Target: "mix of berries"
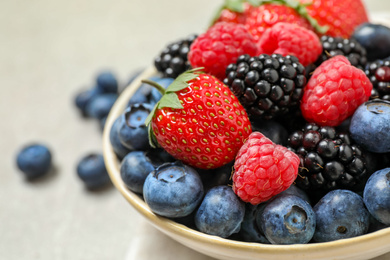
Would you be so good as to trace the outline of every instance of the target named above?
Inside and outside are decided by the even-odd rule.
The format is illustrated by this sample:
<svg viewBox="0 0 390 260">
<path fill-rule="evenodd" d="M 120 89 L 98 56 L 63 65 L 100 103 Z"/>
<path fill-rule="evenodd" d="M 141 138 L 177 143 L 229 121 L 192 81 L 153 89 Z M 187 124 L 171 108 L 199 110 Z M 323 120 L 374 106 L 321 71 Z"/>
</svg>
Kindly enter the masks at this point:
<svg viewBox="0 0 390 260">
<path fill-rule="evenodd" d="M 389 189 L 387 164 L 375 158 L 379 152 L 384 159 L 390 151 L 390 117 L 386 88 L 390 79 L 390 59 L 370 60 L 370 54 L 365 48 L 368 44 L 356 28 L 367 20 L 365 9 L 359 0 L 341 2 L 316 0 L 312 3 L 278 0 L 264 2 L 252 0 L 248 1 L 228 1 L 221 7 L 210 28 L 191 43 L 182 41 L 168 46 L 156 60 L 156 67 L 163 77 L 143 80 L 143 84 L 111 128 L 110 139 L 119 159 L 123 158 L 121 166 L 121 177 L 130 190 L 143 196 L 146 203 L 154 213 L 173 219 L 189 227 L 211 235 L 252 242 L 278 244 L 298 244 L 329 241 L 357 236 L 388 226 L 390 222 Z M 189 54 L 177 63 L 186 64 L 187 71 L 175 70 L 173 58 L 179 51 L 181 45 Z M 374 190 L 379 181 L 383 187 L 380 197 Z M 133 142 L 145 144 L 136 148 Z M 372 181 L 368 181 L 371 176 L 380 176 Z M 383 27 L 378 27 L 378 34 L 383 32 Z"/>
<path fill-rule="evenodd" d="M 221 7 L 210 28 L 202 34 L 169 44 L 157 57 L 154 64 L 161 75 L 146 79 L 129 101 L 126 108 L 111 126 L 109 136 L 113 150 L 121 162 L 120 173 L 123 181 L 129 190 L 142 196 L 146 203 L 153 212 L 208 234 L 251 242 L 278 244 L 299 244 L 330 241 L 358 236 L 390 226 L 390 170 L 388 160 L 379 163 L 378 156 L 387 157 L 390 150 L 390 57 L 390 28 L 368 23 L 367 15 L 361 0 L 332 1 L 282 0 L 263 1 L 257 0 L 239 1 L 228 1 Z M 103 73 L 97 77 L 97 86 L 78 95 L 75 103 L 84 115 L 98 119 L 103 124 L 118 95 L 118 83 L 111 73 Z M 51 153 L 40 146 L 24 149 L 18 158 L 18 167 L 29 176 L 46 174 L 51 164 Z M 89 188 L 101 187 L 109 179 L 101 155 L 92 153 L 78 163 L 77 173 Z M 367 30 L 371 39 L 384 39 L 373 41 L 367 39 Z"/>
</svg>

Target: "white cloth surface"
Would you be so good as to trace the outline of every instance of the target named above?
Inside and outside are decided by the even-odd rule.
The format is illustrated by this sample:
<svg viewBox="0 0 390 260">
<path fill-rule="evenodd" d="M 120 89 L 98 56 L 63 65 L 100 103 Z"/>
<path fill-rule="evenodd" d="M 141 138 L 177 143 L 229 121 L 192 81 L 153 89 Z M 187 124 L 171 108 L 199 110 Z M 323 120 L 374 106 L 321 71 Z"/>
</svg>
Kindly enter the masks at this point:
<svg viewBox="0 0 390 260">
<path fill-rule="evenodd" d="M 200 0 L 196 1 L 122 0 L 113 1 L 95 0 L 69 0 L 65 1 L 35 0 L 31 1 L 13 0 L 3 0 L 0 4 L 0 105 L 1 130 L 0 145 L 3 152 L 0 158 L 0 259 L 81 260 L 120 259 L 133 260 L 196 259 L 203 260 L 212 259 L 183 246 L 167 237 L 155 229 L 134 210 L 113 187 L 97 192 L 88 192 L 76 175 L 75 168 L 80 158 L 90 152 L 102 152 L 101 135 L 97 121 L 82 119 L 73 104 L 74 95 L 81 90 L 93 86 L 96 73 L 105 68 L 115 71 L 123 85 L 131 71 L 151 65 L 156 54 L 168 43 L 193 33 L 200 33 L 206 28 L 209 20 L 215 9 L 222 1 Z M 25 181 L 15 167 L 15 156 L 22 145 L 35 141 L 47 144 L 52 150 L 57 171 L 46 178 L 30 183 Z M 377 0 L 369 3 L 370 10 L 390 10 L 390 2 Z M 390 259 L 388 255 L 376 259 L 381 260 Z"/>
</svg>

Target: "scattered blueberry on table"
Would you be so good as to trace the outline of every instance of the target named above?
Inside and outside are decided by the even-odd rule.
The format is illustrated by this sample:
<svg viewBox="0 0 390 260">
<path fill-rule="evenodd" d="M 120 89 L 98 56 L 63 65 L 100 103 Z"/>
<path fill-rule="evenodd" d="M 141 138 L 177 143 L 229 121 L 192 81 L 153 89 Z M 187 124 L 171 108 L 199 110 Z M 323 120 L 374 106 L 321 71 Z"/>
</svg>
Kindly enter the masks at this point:
<svg viewBox="0 0 390 260">
<path fill-rule="evenodd" d="M 49 149 L 46 145 L 37 143 L 35 144 L 30 144 L 25 146 L 18 152 L 16 160 L 17 166 L 22 173 L 29 179 L 33 179 L 44 175 L 48 173 L 52 166 L 52 155 Z"/>
</svg>

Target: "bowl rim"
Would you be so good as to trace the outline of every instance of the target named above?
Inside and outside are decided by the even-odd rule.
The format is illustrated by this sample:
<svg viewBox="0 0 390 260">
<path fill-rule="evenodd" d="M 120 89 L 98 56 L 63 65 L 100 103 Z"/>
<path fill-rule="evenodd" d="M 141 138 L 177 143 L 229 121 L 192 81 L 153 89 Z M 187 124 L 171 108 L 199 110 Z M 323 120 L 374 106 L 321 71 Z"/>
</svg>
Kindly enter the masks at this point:
<svg viewBox="0 0 390 260">
<path fill-rule="evenodd" d="M 189 228 L 170 219 L 154 214 L 138 194 L 134 193 L 128 189 L 122 180 L 120 174 L 120 163 L 111 145 L 110 138 L 110 130 L 115 120 L 124 110 L 130 98 L 135 92 L 141 84 L 141 80 L 148 78 L 156 74 L 157 72 L 153 65 L 144 70 L 128 87 L 126 87 L 109 113 L 103 133 L 103 154 L 105 163 L 110 177 L 114 185 L 128 202 L 141 214 L 150 222 L 155 225 L 158 229 L 166 230 L 179 236 L 192 240 L 196 240 L 202 243 L 209 243 L 211 242 L 223 247 L 228 247 L 234 249 L 243 249 L 265 253 L 271 253 L 277 251 L 284 254 L 294 252 L 307 253 L 310 251 L 317 251 L 323 249 L 339 249 L 348 246 L 356 246 L 365 242 L 374 240 L 379 242 L 385 237 L 389 243 L 390 231 L 390 227 L 367 234 L 356 237 L 327 242 L 303 244 L 283 245 L 267 244 L 263 244 L 255 242 L 245 242 L 228 239 L 206 234 L 196 230 Z"/>
</svg>

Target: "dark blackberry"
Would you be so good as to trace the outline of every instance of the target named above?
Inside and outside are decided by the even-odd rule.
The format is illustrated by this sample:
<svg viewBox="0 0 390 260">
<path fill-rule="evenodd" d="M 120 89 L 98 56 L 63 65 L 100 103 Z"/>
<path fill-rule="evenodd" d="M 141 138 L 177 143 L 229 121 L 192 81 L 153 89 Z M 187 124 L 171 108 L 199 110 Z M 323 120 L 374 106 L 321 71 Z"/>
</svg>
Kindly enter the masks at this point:
<svg viewBox="0 0 390 260">
<path fill-rule="evenodd" d="M 366 163 L 366 153 L 360 148 L 352 142 L 348 134 L 339 132 L 335 128 L 326 126 L 322 127 L 315 124 L 306 124 L 304 128 L 300 131 L 293 132 L 288 139 L 288 145 L 289 149 L 297 153 L 300 159 L 300 166 L 298 176 L 296 180 L 296 185 L 306 191 L 324 195 L 328 191 L 336 189 L 345 189 L 356 190 L 362 187 L 361 183 L 366 181 L 371 171 Z"/>
<path fill-rule="evenodd" d="M 287 113 L 290 108 L 295 108 L 299 106 L 299 102 L 303 94 L 303 88 L 306 84 L 305 70 L 304 66 L 300 64 L 297 58 L 289 55 L 285 57 L 278 54 L 269 55 L 263 54 L 259 56 L 251 57 L 248 55 L 242 55 L 238 58 L 236 63 L 232 63 L 227 67 L 224 82 L 238 98 L 250 116 L 254 119 L 264 119 L 268 120 Z"/>
<path fill-rule="evenodd" d="M 378 60 L 370 63 L 366 65 L 365 73 L 370 80 L 373 85 L 373 89 L 372 90 L 370 99 L 375 99 L 377 98 L 390 101 L 390 87 L 389 89 L 390 83 L 390 57 L 383 60 Z"/>
<path fill-rule="evenodd" d="M 365 48 L 360 45 L 356 40 L 352 39 L 346 39 L 339 37 L 333 37 L 325 35 L 321 37 L 321 42 L 323 47 L 323 51 L 322 53 L 315 63 L 316 66 L 318 66 L 323 62 L 333 57 L 338 55 L 342 55 L 348 58 L 352 65 L 360 69 L 364 70 L 367 63 L 367 59 L 366 55 L 367 55 Z"/>
<path fill-rule="evenodd" d="M 161 53 L 157 58 L 156 56 L 154 63 L 157 70 L 163 73 L 164 77 L 175 78 L 182 73 L 189 69 L 190 65 L 188 60 L 187 55 L 190 49 L 190 46 L 197 37 L 197 35 L 191 35 L 185 39 L 169 44 Z"/>
</svg>

